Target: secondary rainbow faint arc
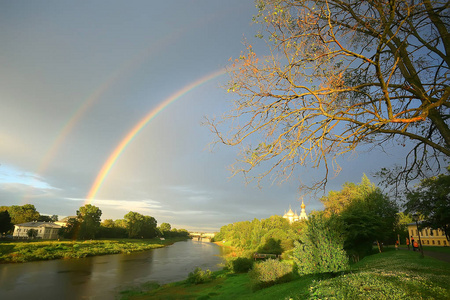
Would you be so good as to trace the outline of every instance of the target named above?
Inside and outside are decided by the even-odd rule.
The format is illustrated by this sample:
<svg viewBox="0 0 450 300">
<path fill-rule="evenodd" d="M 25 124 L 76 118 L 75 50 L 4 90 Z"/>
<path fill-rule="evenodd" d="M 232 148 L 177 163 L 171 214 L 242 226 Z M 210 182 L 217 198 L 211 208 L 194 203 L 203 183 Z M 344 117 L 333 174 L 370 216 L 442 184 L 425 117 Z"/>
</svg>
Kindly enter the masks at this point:
<svg viewBox="0 0 450 300">
<path fill-rule="evenodd" d="M 146 116 L 137 123 L 121 141 L 108 158 L 102 167 L 95 180 L 88 194 L 86 203 L 90 203 L 94 199 L 104 181 L 112 167 L 126 147 L 148 122 L 152 120 L 156 115 L 162 111 L 168 106 L 187 93 L 207 82 L 217 77 L 226 73 L 226 69 L 220 69 L 201 78 L 185 86 L 167 98 L 150 111 Z"/>
</svg>

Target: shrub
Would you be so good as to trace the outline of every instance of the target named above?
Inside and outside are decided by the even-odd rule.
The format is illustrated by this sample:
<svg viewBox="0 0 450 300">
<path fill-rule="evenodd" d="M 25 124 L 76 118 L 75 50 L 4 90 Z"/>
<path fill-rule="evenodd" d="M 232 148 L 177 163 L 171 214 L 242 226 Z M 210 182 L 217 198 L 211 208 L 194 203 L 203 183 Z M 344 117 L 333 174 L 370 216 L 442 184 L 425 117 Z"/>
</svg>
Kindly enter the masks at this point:
<svg viewBox="0 0 450 300">
<path fill-rule="evenodd" d="M 189 283 L 194 284 L 199 284 L 207 282 L 211 280 L 212 280 L 212 272 L 208 269 L 205 271 L 204 272 L 201 268 L 197 267 L 193 272 L 190 272 L 186 281 Z"/>
<path fill-rule="evenodd" d="M 233 272 L 236 273 L 245 273 L 249 271 L 252 268 L 253 264 L 253 260 L 252 260 L 248 258 L 240 257 L 231 261 L 231 267 Z"/>
<path fill-rule="evenodd" d="M 334 218 L 326 219 L 321 215 L 311 216 L 307 224 L 307 228 L 301 234 L 300 242 L 295 242 L 295 247 L 293 253 L 294 260 L 298 267 L 298 271 L 299 275 L 325 273 L 334 273 L 348 269 L 348 258 L 343 248 L 344 240 L 343 238 L 342 227 Z"/>
<path fill-rule="evenodd" d="M 249 273 L 250 279 L 253 290 L 267 287 L 279 283 L 291 281 L 293 278 L 293 266 L 289 264 L 273 259 L 268 259 L 268 260 L 255 264 L 253 268 Z"/>
</svg>

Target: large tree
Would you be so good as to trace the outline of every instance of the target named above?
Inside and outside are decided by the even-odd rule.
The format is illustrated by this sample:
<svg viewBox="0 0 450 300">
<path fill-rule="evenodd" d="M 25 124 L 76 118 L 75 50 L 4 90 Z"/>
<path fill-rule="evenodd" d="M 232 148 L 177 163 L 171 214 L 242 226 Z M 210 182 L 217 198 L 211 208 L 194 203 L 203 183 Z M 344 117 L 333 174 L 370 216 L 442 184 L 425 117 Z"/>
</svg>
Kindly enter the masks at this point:
<svg viewBox="0 0 450 300">
<path fill-rule="evenodd" d="M 407 202 L 405 203 L 406 211 L 412 213 L 419 213 L 424 219 L 421 225 L 424 227 L 430 227 L 434 229 L 440 229 L 445 232 L 447 240 L 450 240 L 450 167 L 448 170 L 448 174 L 441 174 L 438 176 L 422 180 L 415 190 L 407 192 Z"/>
<path fill-rule="evenodd" d="M 81 239 L 93 239 L 96 235 L 100 228 L 102 211 L 97 207 L 90 204 L 87 204 L 79 208 L 77 212 L 77 219 L 79 223 L 79 227 L 78 238 Z"/>
<path fill-rule="evenodd" d="M 450 157 L 450 131 L 449 126 L 450 104 L 449 69 L 450 55 L 449 14 L 449 1 L 427 0 L 377 0 L 373 1 L 343 0 L 257 0 L 259 12 L 254 20 L 264 26 L 261 34 L 267 41 L 271 54 L 259 58 L 251 44 L 229 68 L 230 79 L 227 89 L 237 96 L 234 109 L 221 120 L 209 120 L 210 127 L 224 144 L 244 146 L 234 171 L 247 173 L 270 159 L 270 167 L 255 177 L 260 178 L 274 171 L 279 175 L 290 175 L 297 165 L 325 166 L 326 175 L 311 187 L 325 186 L 331 164 L 335 172 L 341 170 L 335 159 L 364 145 L 383 147 L 383 143 L 390 140 L 392 144 L 410 148 L 395 177 L 384 169 L 383 175 L 394 183 L 407 182 L 430 172 L 439 172 L 441 161 Z M 220 123 L 233 121 L 231 133 L 223 134 L 227 129 Z M 246 143 L 257 140 L 257 144 Z"/>
<path fill-rule="evenodd" d="M 157 229 L 157 223 L 156 219 L 150 216 L 145 216 L 139 213 L 131 211 L 124 216 L 127 225 L 128 235 L 131 238 L 151 238 L 156 237 L 158 232 Z"/>
</svg>

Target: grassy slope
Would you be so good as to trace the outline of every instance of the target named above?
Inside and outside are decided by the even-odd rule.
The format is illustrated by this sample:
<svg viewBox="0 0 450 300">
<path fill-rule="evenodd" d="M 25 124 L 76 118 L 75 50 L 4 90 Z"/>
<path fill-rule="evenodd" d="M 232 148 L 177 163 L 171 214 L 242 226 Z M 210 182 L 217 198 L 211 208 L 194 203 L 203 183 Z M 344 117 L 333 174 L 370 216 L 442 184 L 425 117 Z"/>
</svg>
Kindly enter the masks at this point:
<svg viewBox="0 0 450 300">
<path fill-rule="evenodd" d="M 291 282 L 277 285 L 261 290 L 252 292 L 247 274 L 232 275 L 221 272 L 214 281 L 205 284 L 191 285 L 181 282 L 171 284 L 160 287 L 150 286 L 134 290 L 122 292 L 123 299 L 271 299 L 403 299 L 411 297 L 415 299 L 450 299 L 450 264 L 426 257 L 422 260 L 419 254 L 409 251 L 390 251 L 370 256 L 355 264 L 349 272 L 333 278 L 319 280 L 325 276 L 303 276 Z"/>
</svg>

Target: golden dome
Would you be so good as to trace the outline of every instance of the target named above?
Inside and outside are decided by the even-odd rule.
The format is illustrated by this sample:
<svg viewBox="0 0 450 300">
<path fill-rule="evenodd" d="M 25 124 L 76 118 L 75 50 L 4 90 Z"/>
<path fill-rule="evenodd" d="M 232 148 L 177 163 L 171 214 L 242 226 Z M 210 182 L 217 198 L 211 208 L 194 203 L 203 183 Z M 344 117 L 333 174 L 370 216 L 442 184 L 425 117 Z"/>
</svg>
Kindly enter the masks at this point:
<svg viewBox="0 0 450 300">
<path fill-rule="evenodd" d="M 294 216 L 294 211 L 293 213 L 292 209 L 288 209 L 290 210 L 286 213 L 286 216 Z"/>
</svg>

